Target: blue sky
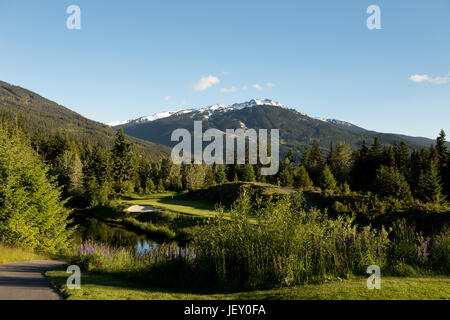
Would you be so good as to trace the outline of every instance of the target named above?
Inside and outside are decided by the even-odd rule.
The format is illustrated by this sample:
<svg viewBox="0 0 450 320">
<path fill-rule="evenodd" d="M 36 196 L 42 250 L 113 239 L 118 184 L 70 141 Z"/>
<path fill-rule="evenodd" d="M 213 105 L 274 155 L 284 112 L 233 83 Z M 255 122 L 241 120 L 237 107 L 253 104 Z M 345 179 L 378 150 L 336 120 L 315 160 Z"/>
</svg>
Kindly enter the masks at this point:
<svg viewBox="0 0 450 320">
<path fill-rule="evenodd" d="M 112 1 L 96 0 L 50 1 L 2 0 L 0 4 L 0 80 L 25 87 L 93 119 L 102 122 L 130 119 L 159 112 L 191 107 L 202 107 L 218 103 L 230 104 L 256 98 L 269 98 L 313 116 L 341 119 L 369 129 L 435 138 L 442 127 L 450 135 L 450 0 L 416 0 L 280 1 L 244 0 Z M 67 7 L 74 4 L 81 8 L 81 30 L 70 30 L 66 28 Z M 370 30 L 366 27 L 367 7 L 374 4 L 381 8 L 381 30 Z M 203 83 L 211 86 L 197 84 L 203 78 L 208 78 Z"/>
</svg>

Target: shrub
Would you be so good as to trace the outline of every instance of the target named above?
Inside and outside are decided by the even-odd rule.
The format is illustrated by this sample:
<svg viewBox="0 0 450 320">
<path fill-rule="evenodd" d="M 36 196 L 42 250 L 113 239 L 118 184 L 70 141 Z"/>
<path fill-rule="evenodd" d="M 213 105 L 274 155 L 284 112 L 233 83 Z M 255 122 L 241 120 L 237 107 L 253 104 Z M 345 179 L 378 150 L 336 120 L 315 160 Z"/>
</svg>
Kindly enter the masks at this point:
<svg viewBox="0 0 450 320">
<path fill-rule="evenodd" d="M 261 209 L 256 213 L 252 213 L 248 195 L 244 191 L 231 209 L 231 220 L 224 219 L 223 210 L 195 237 L 194 244 L 198 251 L 200 261 L 214 270 L 217 283 L 223 287 L 231 287 L 260 288 L 295 284 L 323 280 L 328 277 L 346 277 L 351 274 L 364 274 L 368 265 L 373 264 L 383 266 L 388 245 L 387 232 L 383 229 L 379 233 L 366 226 L 360 233 L 352 223 L 354 219 L 350 217 L 331 220 L 323 217 L 319 211 L 307 209 L 305 204 L 299 196 L 286 197 Z M 251 223 L 250 216 L 256 216 L 256 223 Z"/>
</svg>

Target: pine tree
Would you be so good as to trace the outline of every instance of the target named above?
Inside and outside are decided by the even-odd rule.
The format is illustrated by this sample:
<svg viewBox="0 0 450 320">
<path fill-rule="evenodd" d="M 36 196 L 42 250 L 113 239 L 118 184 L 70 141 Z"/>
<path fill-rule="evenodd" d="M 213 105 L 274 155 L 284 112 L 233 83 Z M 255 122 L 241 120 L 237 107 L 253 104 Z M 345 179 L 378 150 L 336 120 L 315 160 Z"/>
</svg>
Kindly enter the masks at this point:
<svg viewBox="0 0 450 320">
<path fill-rule="evenodd" d="M 154 192 L 156 188 L 152 179 L 150 178 L 147 183 L 147 189 L 146 187 L 147 192 Z"/>
<path fill-rule="evenodd" d="M 255 175 L 253 167 L 251 164 L 246 164 L 244 167 L 242 180 L 248 182 L 254 182 L 255 180 Z"/>
<path fill-rule="evenodd" d="M 438 171 L 435 165 L 432 163 L 425 177 L 424 182 L 424 199 L 426 202 L 437 203 L 441 203 L 446 199 L 442 194 L 442 186 Z"/>
<path fill-rule="evenodd" d="M 397 148 L 393 149 L 395 150 L 395 156 L 396 168 L 406 177 L 410 176 L 409 175 L 410 166 L 409 149 L 405 141 L 403 139 L 400 144 Z"/>
<path fill-rule="evenodd" d="M 129 182 L 133 179 L 133 164 L 132 145 L 126 139 L 124 132 L 122 128 L 120 128 L 116 135 L 114 146 L 112 150 L 113 169 L 113 173 L 116 191 L 119 193 L 122 193 L 129 190 L 130 188 Z"/>
<path fill-rule="evenodd" d="M 158 192 L 163 192 L 165 191 L 163 181 L 162 179 L 159 179 L 157 189 Z"/>
<path fill-rule="evenodd" d="M 314 140 L 312 147 L 311 152 L 309 159 L 309 166 L 312 168 L 322 169 L 323 167 L 323 160 L 320 152 L 320 148 L 317 140 Z"/>
<path fill-rule="evenodd" d="M 55 160 L 55 163 L 52 170 L 53 175 L 57 177 L 58 184 L 62 187 L 64 198 L 72 197 L 78 197 L 82 195 L 83 189 L 82 182 L 83 184 L 82 164 L 80 159 L 77 154 L 69 150 L 65 150 L 63 154 L 59 155 Z"/>
<path fill-rule="evenodd" d="M 205 187 L 210 187 L 216 185 L 215 176 L 213 171 L 211 167 L 209 165 L 206 169 L 205 180 Z"/>
<path fill-rule="evenodd" d="M 10 132 L 0 122 L 0 233 L 6 237 L 8 243 L 40 251 L 51 253 L 56 253 L 57 249 L 67 247 L 69 238 L 74 231 L 66 227 L 69 223 L 68 213 L 60 199 L 61 193 L 54 183 L 47 178 L 48 169 L 34 151 L 29 142 L 20 131 Z"/>
<path fill-rule="evenodd" d="M 293 186 L 294 182 L 294 177 L 291 170 L 287 167 L 286 167 L 280 172 L 279 177 L 281 185 L 286 186 Z"/>
<path fill-rule="evenodd" d="M 352 158 L 352 153 L 351 148 L 348 144 L 343 142 L 339 142 L 337 146 L 336 154 L 333 161 L 333 166 L 330 166 L 335 177 L 337 181 L 341 184 L 345 182 L 350 180 L 350 174 L 353 163 Z"/>
<path fill-rule="evenodd" d="M 300 167 L 297 171 L 295 178 L 295 187 L 301 189 L 309 188 L 312 187 L 313 183 L 308 174 L 307 171 L 304 166 L 300 166 Z"/>
<path fill-rule="evenodd" d="M 308 163 L 306 163 L 306 168 L 311 178 L 315 184 L 319 184 L 320 183 L 320 179 L 323 168 L 324 162 L 320 153 L 320 150 L 319 145 L 317 140 L 314 140 L 311 151 L 308 158 Z"/>
<path fill-rule="evenodd" d="M 449 164 L 450 154 L 446 145 L 446 135 L 444 131 L 445 130 L 441 130 L 439 137 L 437 137 L 436 146 L 436 151 L 438 155 L 438 166 L 437 168 L 441 179 L 443 190 L 445 194 L 450 196 L 450 169 Z"/>
<path fill-rule="evenodd" d="M 227 180 L 226 174 L 223 165 L 218 165 L 217 168 L 215 175 L 215 179 L 218 185 L 225 183 Z"/>
<path fill-rule="evenodd" d="M 323 189 L 328 190 L 335 190 L 337 189 L 337 185 L 333 175 L 328 165 L 325 165 L 321 175 L 320 183 L 320 187 Z"/>
<path fill-rule="evenodd" d="M 394 168 L 389 168 L 382 165 L 377 171 L 375 183 L 377 193 L 383 196 L 391 196 L 403 200 L 407 200 L 411 199 L 411 193 L 410 188 L 405 178 L 401 172 Z"/>
<path fill-rule="evenodd" d="M 335 154 L 332 141 L 331 143 L 330 141 L 330 149 L 327 157 L 326 162 L 331 169 L 333 169 L 334 168 Z"/>
</svg>

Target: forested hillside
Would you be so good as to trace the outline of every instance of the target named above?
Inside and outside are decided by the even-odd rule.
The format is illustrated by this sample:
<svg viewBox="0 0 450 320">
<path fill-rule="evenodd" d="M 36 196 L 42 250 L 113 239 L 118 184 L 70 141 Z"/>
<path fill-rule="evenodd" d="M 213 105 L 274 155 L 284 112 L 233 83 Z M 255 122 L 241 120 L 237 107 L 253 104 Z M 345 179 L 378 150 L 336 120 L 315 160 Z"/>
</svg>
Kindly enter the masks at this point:
<svg viewBox="0 0 450 320">
<path fill-rule="evenodd" d="M 81 142 L 89 142 L 92 146 L 107 147 L 112 146 L 115 132 L 110 127 L 88 119 L 64 107 L 44 98 L 37 94 L 23 88 L 0 81 L 0 114 L 5 113 L 12 117 L 17 116 L 19 121 L 23 122 L 31 134 L 37 133 L 47 136 L 54 134 L 58 132 L 65 134 L 69 137 Z M 150 158 L 157 159 L 169 153 L 169 149 L 167 147 L 130 137 L 130 139 L 140 151 L 145 152 Z"/>
<path fill-rule="evenodd" d="M 237 108 L 224 106 L 187 110 L 182 110 L 170 116 L 146 122 L 145 118 L 114 127 L 115 129 L 123 128 L 126 134 L 142 139 L 169 146 L 175 145 L 170 139 L 172 131 L 178 128 L 184 128 L 193 133 L 193 121 L 202 121 L 203 129 L 215 128 L 224 132 L 228 129 L 250 128 L 255 129 L 280 129 L 280 151 L 284 156 L 290 147 L 293 151 L 295 159 L 299 161 L 307 147 L 317 139 L 322 156 L 326 156 L 330 143 L 346 142 L 353 148 L 359 148 L 364 141 L 372 141 L 376 136 L 381 143 L 390 145 L 399 144 L 402 139 L 406 141 L 411 149 L 415 148 L 420 149 L 425 146 L 429 147 L 434 141 L 430 139 L 401 135 L 380 133 L 363 129 L 343 121 L 331 120 L 326 121 L 315 119 L 297 111 L 276 105 L 251 104 L 254 100 L 241 104 L 249 107 Z"/>
</svg>

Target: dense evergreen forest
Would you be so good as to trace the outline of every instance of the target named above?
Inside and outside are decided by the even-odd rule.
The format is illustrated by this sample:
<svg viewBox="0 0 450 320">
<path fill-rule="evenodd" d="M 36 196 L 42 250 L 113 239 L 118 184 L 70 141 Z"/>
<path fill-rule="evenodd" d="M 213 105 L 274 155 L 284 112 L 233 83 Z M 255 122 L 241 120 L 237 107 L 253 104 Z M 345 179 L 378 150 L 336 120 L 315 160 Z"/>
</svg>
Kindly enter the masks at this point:
<svg viewBox="0 0 450 320">
<path fill-rule="evenodd" d="M 175 165 L 168 156 L 155 161 L 128 141 L 121 129 L 116 134 L 114 145 L 110 148 L 76 140 L 67 134 L 57 133 L 46 137 L 38 132 L 30 133 L 25 124 L 15 121 L 6 113 L 2 117 L 2 126 L 7 127 L 16 127 L 27 135 L 31 146 L 47 166 L 50 179 L 54 179 L 62 191 L 63 198 L 68 200 L 70 205 L 83 206 L 93 206 L 106 203 L 115 196 L 129 192 L 146 193 L 169 190 L 173 191 L 194 190 L 210 187 L 219 184 L 236 181 L 263 182 L 296 189 L 315 187 L 337 193 L 348 193 L 352 191 L 376 194 L 382 197 L 390 197 L 406 201 L 416 200 L 425 203 L 444 204 L 450 195 L 450 154 L 446 145 L 446 137 L 443 130 L 437 138 L 435 145 L 411 152 L 405 141 L 397 145 L 381 145 L 376 137 L 370 146 L 364 142 L 361 148 L 352 150 L 349 145 L 343 142 L 332 144 L 326 158 L 322 157 L 318 142 L 314 141 L 313 145 L 305 151 L 299 164 L 294 161 L 293 152 L 289 151 L 281 162 L 278 174 L 273 176 L 260 176 L 260 165 Z"/>
<path fill-rule="evenodd" d="M 393 201 L 403 207 L 424 204 L 432 205 L 435 210 L 446 205 L 450 195 L 450 154 L 445 144 L 445 132 L 441 131 L 434 145 L 411 151 L 403 140 L 399 145 L 381 145 L 376 137 L 370 146 L 364 142 L 361 148 L 353 150 L 345 143 L 331 144 L 327 157 L 323 158 L 317 141 L 304 153 L 300 164 L 294 161 L 291 150 L 281 162 L 279 172 L 273 176 L 260 176 L 260 165 L 175 165 L 168 156 L 155 161 L 128 141 L 122 129 L 117 131 L 114 144 L 111 148 L 77 140 L 67 134 L 43 135 L 27 128 L 26 123 L 20 121 L 20 117 L 2 113 L 1 118 L 2 137 L 4 145 L 2 153 L 4 170 L 21 170 L 22 162 L 9 159 L 14 155 L 24 153 L 23 159 L 32 159 L 38 172 L 45 172 L 47 184 L 45 188 L 53 189 L 47 196 L 53 195 L 54 207 L 53 212 L 63 212 L 64 206 L 81 208 L 107 205 L 109 201 L 127 193 L 147 194 L 152 192 L 196 190 L 226 183 L 239 181 L 268 183 L 298 190 L 321 190 L 329 194 L 352 194 L 375 195 L 381 201 Z M 15 179 L 24 184 L 30 183 L 23 177 L 6 174 L 3 178 L 1 197 L 2 201 L 3 221 L 10 221 L 1 228 L 20 229 L 10 225 L 14 219 L 5 208 L 5 204 L 14 198 L 7 198 L 8 192 L 12 192 Z M 33 202 L 34 196 L 28 195 L 26 200 Z M 18 242 L 26 241 L 21 235 Z"/>
</svg>

